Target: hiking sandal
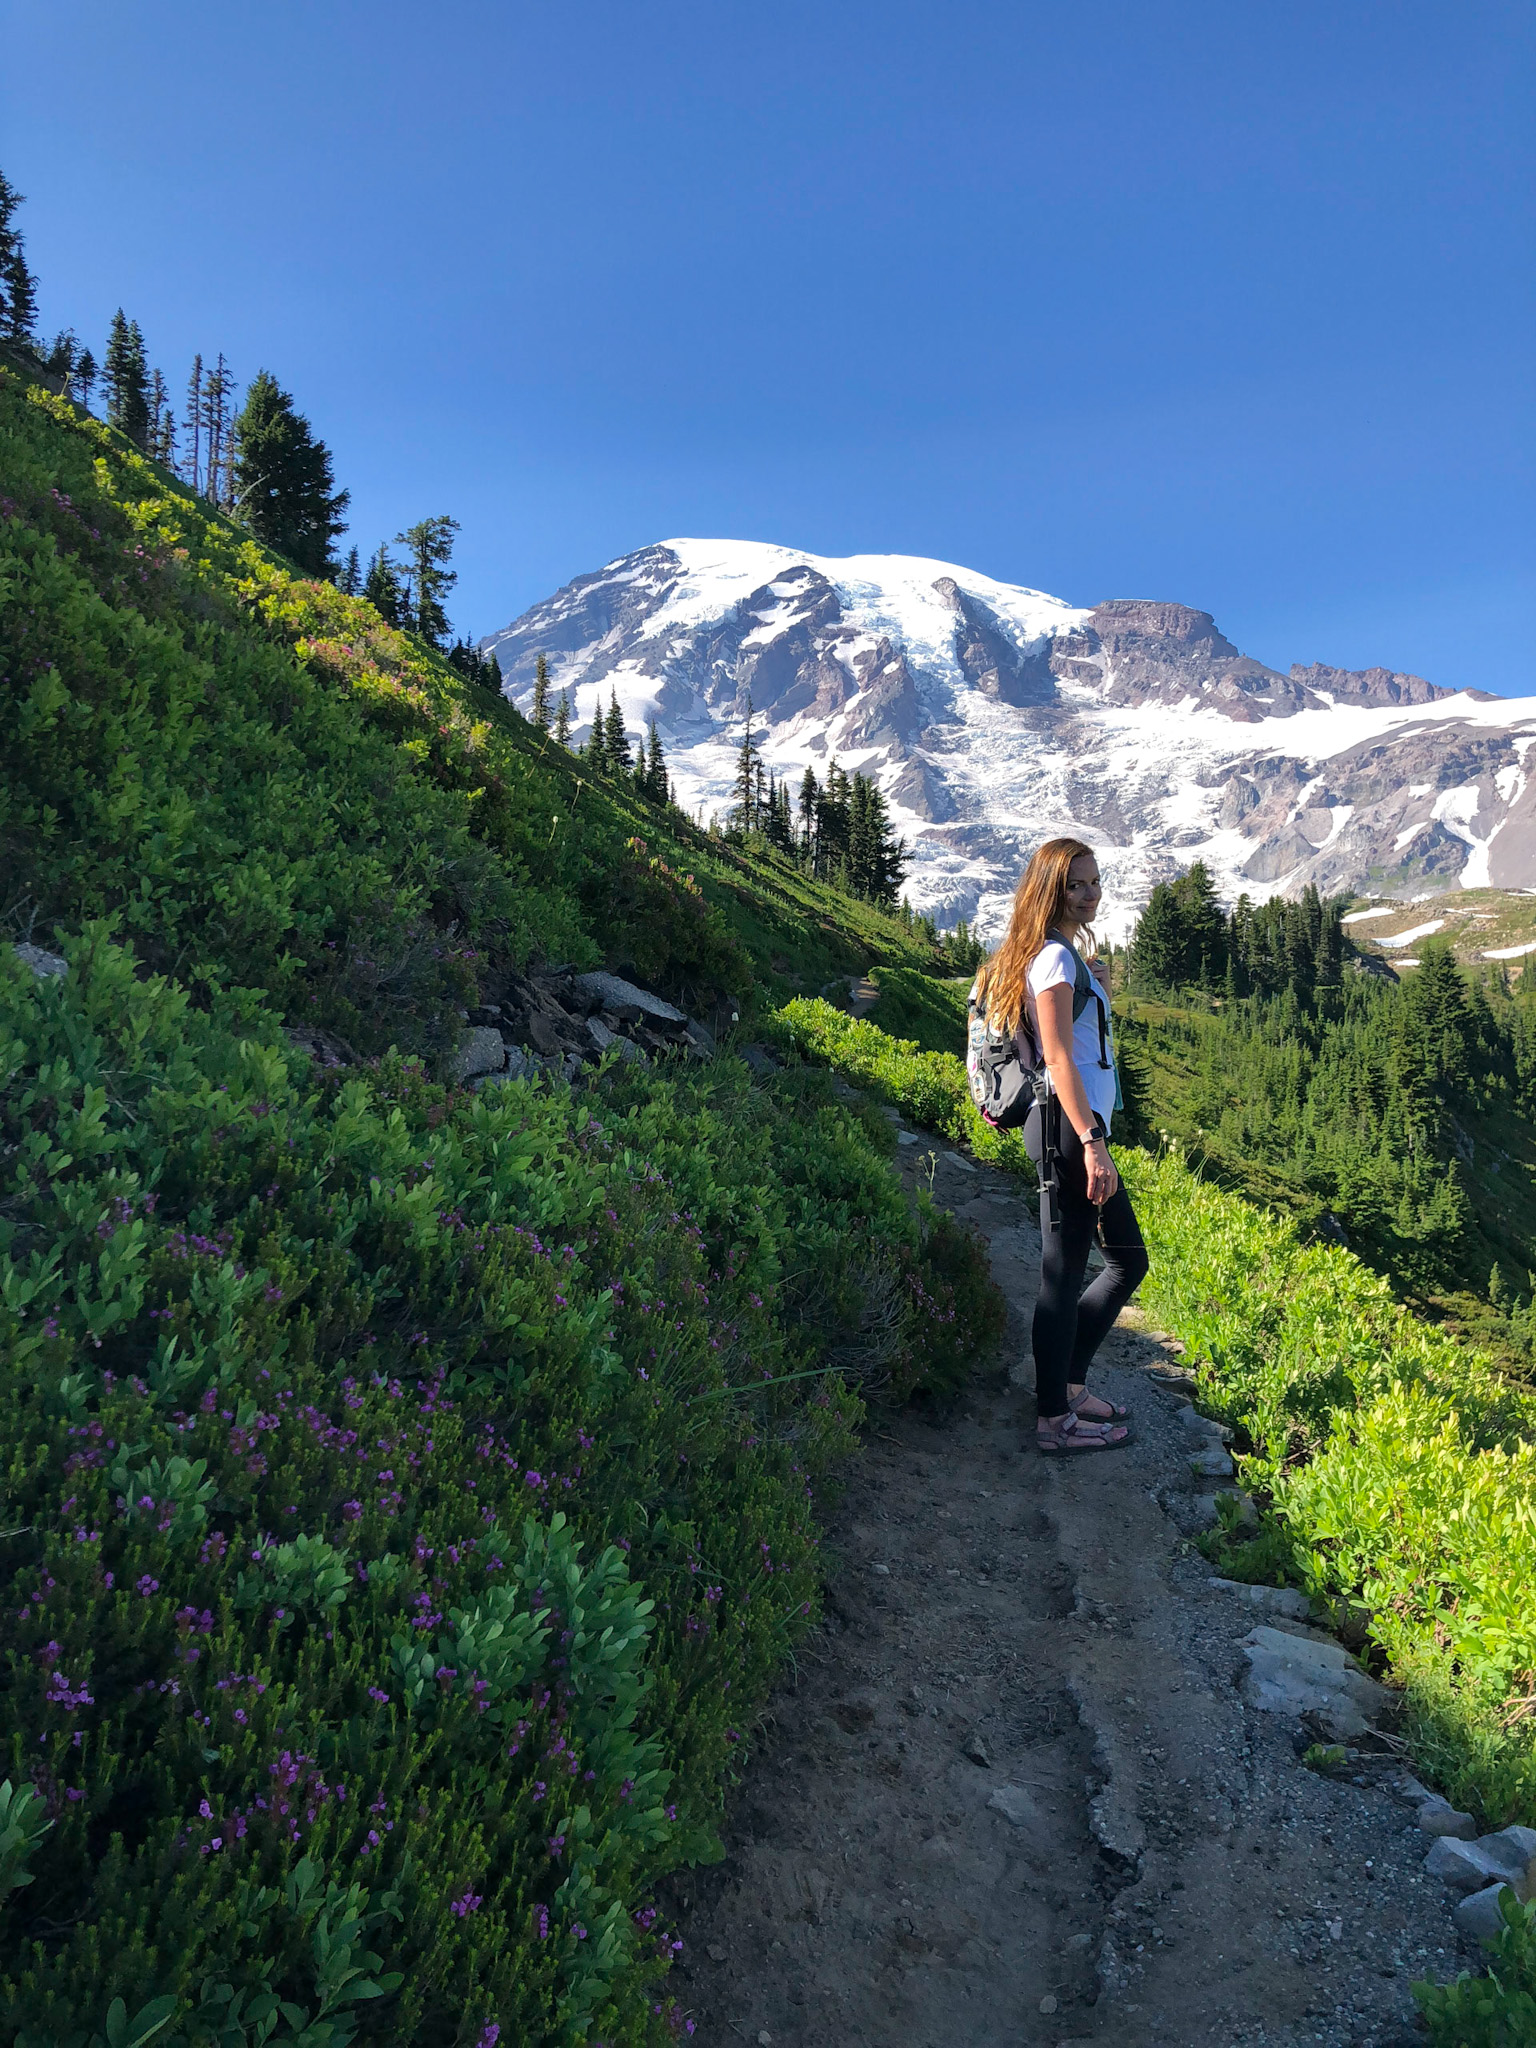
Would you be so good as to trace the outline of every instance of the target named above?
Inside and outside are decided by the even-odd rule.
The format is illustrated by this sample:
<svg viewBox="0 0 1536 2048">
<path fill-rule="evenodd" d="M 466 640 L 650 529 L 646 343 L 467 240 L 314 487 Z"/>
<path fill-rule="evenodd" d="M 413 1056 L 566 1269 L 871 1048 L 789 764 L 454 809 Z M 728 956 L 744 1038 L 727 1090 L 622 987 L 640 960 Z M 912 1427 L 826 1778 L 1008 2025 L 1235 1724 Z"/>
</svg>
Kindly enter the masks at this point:
<svg viewBox="0 0 1536 2048">
<path fill-rule="evenodd" d="M 1086 1387 L 1079 1395 L 1069 1398 L 1069 1409 L 1084 1422 L 1093 1424 L 1124 1421 L 1129 1418 L 1130 1410 L 1102 1396 L 1096 1395 Z M 1102 1417 L 1083 1413 L 1085 1404 L 1093 1400 L 1100 1400 L 1109 1412 Z"/>
<path fill-rule="evenodd" d="M 1036 1448 L 1044 1456 L 1069 1456 L 1086 1455 L 1123 1448 L 1133 1440 L 1131 1430 L 1123 1424 L 1083 1422 L 1071 1411 L 1046 1433 L 1036 1430 Z"/>
</svg>

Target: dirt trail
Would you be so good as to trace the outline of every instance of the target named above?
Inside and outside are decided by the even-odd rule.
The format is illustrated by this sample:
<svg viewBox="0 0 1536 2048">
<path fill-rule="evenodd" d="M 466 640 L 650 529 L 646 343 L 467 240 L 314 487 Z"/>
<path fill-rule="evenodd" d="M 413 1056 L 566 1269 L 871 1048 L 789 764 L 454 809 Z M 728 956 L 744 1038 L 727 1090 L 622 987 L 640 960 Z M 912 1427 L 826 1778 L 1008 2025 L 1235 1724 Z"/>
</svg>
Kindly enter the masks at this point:
<svg viewBox="0 0 1536 2048">
<path fill-rule="evenodd" d="M 995 1275 L 1009 1298 L 1012 1382 L 977 1392 L 943 1425 L 907 1416 L 873 1433 L 829 1529 L 826 1619 L 774 1704 L 769 1729 L 733 1808 L 724 1864 L 685 1877 L 669 1899 L 687 1946 L 672 1986 L 710 2048 L 1050 2048 L 1080 2042 L 1399 2048 L 1417 2040 L 1409 1981 L 1451 1975 L 1467 1958 L 1440 1890 L 1419 1868 L 1428 1843 L 1390 1789 L 1320 1778 L 1298 1763 L 1292 1723 L 1246 1707 L 1236 1688 L 1240 1641 L 1257 1616 L 1209 1584 L 1210 1567 L 1184 1538 L 1197 1519 L 1188 1437 L 1175 1398 L 1148 1377 L 1169 1355 L 1129 1311 L 1109 1340 L 1094 1384 L 1135 1409 L 1134 1447 L 1068 1464 L 1020 1452 L 1034 1425 L 1027 1333 L 1039 1255 L 1033 1209 L 1017 1183 L 948 1151 L 945 1140 L 904 1132 L 901 1163 L 989 1236 Z"/>
</svg>

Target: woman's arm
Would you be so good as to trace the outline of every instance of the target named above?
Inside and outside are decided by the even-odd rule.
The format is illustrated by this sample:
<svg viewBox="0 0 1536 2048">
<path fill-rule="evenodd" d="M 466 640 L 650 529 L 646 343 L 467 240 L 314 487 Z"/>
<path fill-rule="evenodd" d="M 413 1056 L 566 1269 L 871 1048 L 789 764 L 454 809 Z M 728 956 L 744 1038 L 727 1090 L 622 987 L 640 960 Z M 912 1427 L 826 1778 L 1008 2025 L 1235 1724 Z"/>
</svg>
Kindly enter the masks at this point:
<svg viewBox="0 0 1536 2048">
<path fill-rule="evenodd" d="M 1089 1199 L 1097 1204 L 1108 1200 L 1117 1190 L 1120 1180 L 1105 1143 L 1097 1134 L 1095 1116 L 1089 1105 L 1071 1049 L 1073 989 L 1070 984 L 1058 984 L 1036 998 L 1042 1053 L 1063 1113 L 1070 1118 L 1075 1131 L 1083 1141 Z"/>
</svg>

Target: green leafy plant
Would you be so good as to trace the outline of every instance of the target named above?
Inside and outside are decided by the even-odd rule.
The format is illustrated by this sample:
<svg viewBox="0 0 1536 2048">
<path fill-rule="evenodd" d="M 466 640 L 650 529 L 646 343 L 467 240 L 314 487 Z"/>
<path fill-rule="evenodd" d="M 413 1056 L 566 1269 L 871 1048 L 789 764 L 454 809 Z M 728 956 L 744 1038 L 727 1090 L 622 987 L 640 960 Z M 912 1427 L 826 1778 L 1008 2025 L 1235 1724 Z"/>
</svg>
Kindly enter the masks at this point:
<svg viewBox="0 0 1536 2048">
<path fill-rule="evenodd" d="M 1499 1893 L 1499 1907 L 1504 1924 L 1496 1938 L 1484 1944 L 1493 1954 L 1489 1970 L 1481 1979 L 1464 1972 L 1449 1984 L 1416 1983 L 1413 1988 L 1434 2048 L 1521 2048 L 1536 2037 L 1536 1902 L 1521 1905 L 1509 1886 Z"/>
</svg>

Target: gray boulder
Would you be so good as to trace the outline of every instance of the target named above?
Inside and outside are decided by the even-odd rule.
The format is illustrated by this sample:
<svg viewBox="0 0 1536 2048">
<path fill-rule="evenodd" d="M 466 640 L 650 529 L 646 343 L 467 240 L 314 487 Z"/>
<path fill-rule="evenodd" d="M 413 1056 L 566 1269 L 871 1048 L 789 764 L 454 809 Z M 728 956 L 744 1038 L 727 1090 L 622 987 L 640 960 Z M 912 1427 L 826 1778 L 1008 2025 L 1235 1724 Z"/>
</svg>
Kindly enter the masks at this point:
<svg viewBox="0 0 1536 2048">
<path fill-rule="evenodd" d="M 1213 1588 L 1230 1593 L 1247 1605 L 1270 1614 L 1281 1615 L 1300 1621 L 1307 1620 L 1311 1611 L 1309 1598 L 1299 1590 L 1236 1582 L 1213 1576 L 1208 1582 Z"/>
<path fill-rule="evenodd" d="M 1453 1917 L 1459 1930 L 1468 1937 L 1479 1941 L 1496 1939 L 1505 1926 L 1498 1901 L 1506 1887 L 1501 1883 L 1492 1883 L 1460 1900 L 1453 1910 Z"/>
<path fill-rule="evenodd" d="M 1333 1741 L 1344 1742 L 1363 1733 L 1392 1707 L 1392 1695 L 1360 1670 L 1354 1660 L 1338 1643 L 1297 1636 L 1262 1624 L 1250 1631 L 1241 1646 L 1247 1665 L 1241 1688 L 1247 1702 L 1260 1710 L 1298 1717 L 1304 1713 L 1313 1713 Z"/>
<path fill-rule="evenodd" d="M 489 1026 L 479 1026 L 471 1029 L 464 1034 L 446 1066 L 446 1079 L 455 1085 L 480 1075 L 498 1073 L 506 1066 L 506 1048 L 499 1031 Z"/>
<path fill-rule="evenodd" d="M 1197 1475 L 1212 1478 L 1227 1478 L 1232 1476 L 1235 1469 L 1232 1460 L 1224 1448 L 1217 1444 L 1213 1444 L 1210 1448 L 1200 1451 L 1190 1459 L 1190 1467 Z"/>
<path fill-rule="evenodd" d="M 67 962 L 63 957 L 30 944 L 20 943 L 14 947 L 16 958 L 39 979 L 62 977 L 67 973 Z"/>
<path fill-rule="evenodd" d="M 628 1004 L 648 1015 L 673 1024 L 686 1025 L 689 1021 L 683 1012 L 650 992 L 609 973 L 594 972 L 575 975 L 574 986 L 589 998 L 615 1010 Z"/>
<path fill-rule="evenodd" d="M 1434 1837 L 1452 1837 L 1464 1840 L 1473 1840 L 1477 1834 L 1477 1825 L 1472 1815 L 1455 1809 L 1441 1795 L 1431 1794 L 1418 1805 L 1416 1817 L 1419 1830 Z"/>
<path fill-rule="evenodd" d="M 1510 1884 L 1523 1893 L 1527 1884 L 1531 1855 L 1508 1836 L 1532 1834 L 1528 1829 L 1509 1829 L 1471 1841 L 1445 1836 L 1438 1838 L 1424 1859 L 1424 1870 L 1456 1892 L 1467 1895 L 1493 1884 Z"/>
</svg>

